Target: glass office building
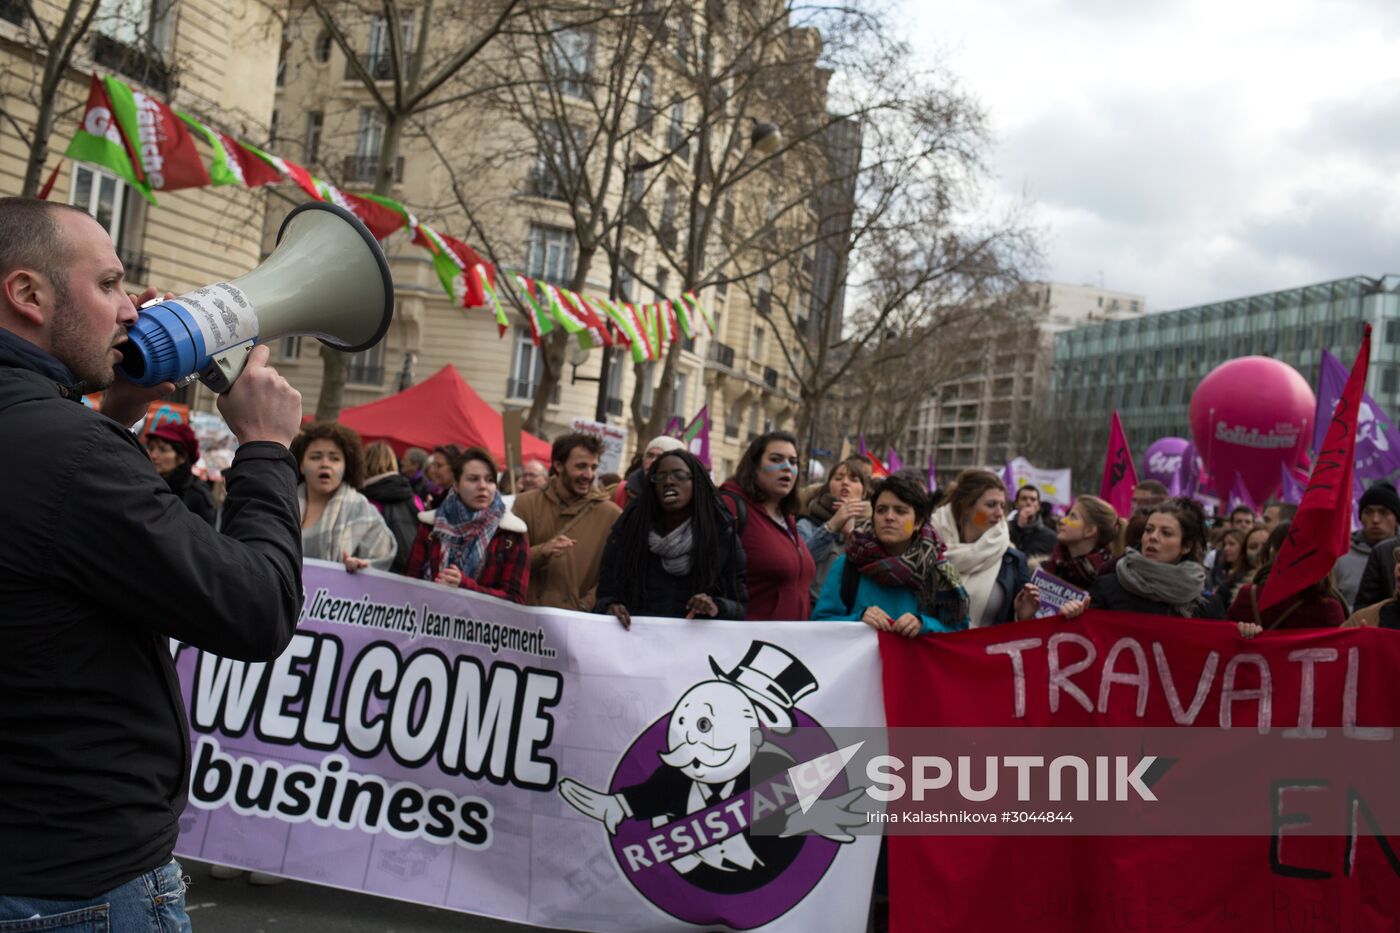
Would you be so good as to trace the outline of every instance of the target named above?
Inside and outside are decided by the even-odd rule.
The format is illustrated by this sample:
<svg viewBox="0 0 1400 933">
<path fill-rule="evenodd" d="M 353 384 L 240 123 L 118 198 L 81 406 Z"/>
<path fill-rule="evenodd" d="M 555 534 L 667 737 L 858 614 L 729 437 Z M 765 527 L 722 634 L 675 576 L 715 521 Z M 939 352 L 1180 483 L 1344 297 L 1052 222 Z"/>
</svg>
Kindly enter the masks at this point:
<svg viewBox="0 0 1400 933">
<path fill-rule="evenodd" d="M 1188 417 L 1190 396 L 1201 379 L 1227 359 L 1252 355 L 1270 356 L 1294 366 L 1316 391 L 1321 350 L 1328 347 L 1349 368 L 1358 350 L 1366 322 L 1373 325 L 1372 350 L 1366 389 L 1389 415 L 1400 411 L 1400 276 L 1358 277 L 1084 327 L 1056 335 L 1052 382 L 1051 425 L 1055 466 L 1072 466 L 1077 493 L 1098 493 L 1111 413 L 1118 410 L 1132 450 L 1140 457 L 1145 446 L 1164 435 L 1191 438 Z"/>
</svg>

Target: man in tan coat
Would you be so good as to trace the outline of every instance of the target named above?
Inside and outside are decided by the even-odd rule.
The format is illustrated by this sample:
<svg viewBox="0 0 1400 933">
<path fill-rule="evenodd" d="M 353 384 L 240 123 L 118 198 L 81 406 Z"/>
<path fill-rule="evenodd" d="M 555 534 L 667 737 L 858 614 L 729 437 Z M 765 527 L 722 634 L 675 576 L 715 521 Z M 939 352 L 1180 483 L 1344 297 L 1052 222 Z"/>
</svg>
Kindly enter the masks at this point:
<svg viewBox="0 0 1400 933">
<path fill-rule="evenodd" d="M 593 485 L 602 448 L 599 438 L 576 432 L 561 437 L 553 443 L 549 484 L 543 488 L 518 495 L 511 510 L 527 524 L 531 565 L 527 604 L 585 611 L 593 610 L 602 555 L 609 531 L 622 510 L 610 501 L 606 493 Z"/>
</svg>

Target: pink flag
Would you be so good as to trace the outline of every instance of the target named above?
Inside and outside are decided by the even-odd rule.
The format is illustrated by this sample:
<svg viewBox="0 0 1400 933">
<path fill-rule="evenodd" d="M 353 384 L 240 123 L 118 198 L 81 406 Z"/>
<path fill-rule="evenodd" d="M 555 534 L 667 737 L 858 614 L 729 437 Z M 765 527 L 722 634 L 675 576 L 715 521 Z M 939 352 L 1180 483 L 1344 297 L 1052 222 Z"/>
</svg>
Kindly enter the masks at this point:
<svg viewBox="0 0 1400 933">
<path fill-rule="evenodd" d="M 1101 486 L 1100 497 L 1109 502 L 1122 517 L 1127 518 L 1132 515 L 1132 493 L 1138 482 L 1133 459 L 1124 434 L 1118 413 L 1115 409 L 1112 416 L 1109 443 Z"/>
</svg>

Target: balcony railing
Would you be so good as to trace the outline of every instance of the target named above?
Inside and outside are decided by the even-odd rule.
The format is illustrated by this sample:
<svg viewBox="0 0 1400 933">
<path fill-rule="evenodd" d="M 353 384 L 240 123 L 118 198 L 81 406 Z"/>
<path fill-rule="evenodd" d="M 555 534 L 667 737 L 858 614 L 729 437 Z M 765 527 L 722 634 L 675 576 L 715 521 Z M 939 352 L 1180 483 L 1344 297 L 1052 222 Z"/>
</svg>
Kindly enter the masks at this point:
<svg viewBox="0 0 1400 933">
<path fill-rule="evenodd" d="M 163 94 L 170 90 L 171 67 L 164 63 L 155 50 L 130 44 L 99 32 L 94 38 L 93 59 L 95 63 L 144 84 L 148 87 Z"/>
<path fill-rule="evenodd" d="M 710 346 L 709 358 L 720 366 L 729 369 L 733 369 L 735 362 L 735 352 L 734 348 L 723 343 L 719 342 L 713 342 Z"/>
<path fill-rule="evenodd" d="M 386 51 L 365 53 L 360 59 L 365 68 L 375 81 L 386 81 L 392 79 L 392 56 Z M 411 53 L 404 52 L 402 59 L 401 74 L 407 74 L 413 57 Z M 351 61 L 347 59 L 344 76 L 347 79 L 359 79 Z"/>
<path fill-rule="evenodd" d="M 342 173 L 343 179 L 348 182 L 369 182 L 375 180 L 379 166 L 379 155 L 351 155 L 344 158 Z M 403 180 L 404 159 L 401 155 L 395 158 L 394 173 L 394 180 L 397 184 Z"/>
</svg>

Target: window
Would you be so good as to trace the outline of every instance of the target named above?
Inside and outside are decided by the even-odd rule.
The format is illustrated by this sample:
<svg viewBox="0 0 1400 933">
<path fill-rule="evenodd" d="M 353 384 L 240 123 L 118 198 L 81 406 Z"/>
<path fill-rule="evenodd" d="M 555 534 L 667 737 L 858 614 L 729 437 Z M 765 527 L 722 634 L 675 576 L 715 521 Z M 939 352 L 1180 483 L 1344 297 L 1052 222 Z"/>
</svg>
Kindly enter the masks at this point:
<svg viewBox="0 0 1400 933">
<path fill-rule="evenodd" d="M 649 361 L 643 365 L 642 378 L 642 393 L 640 401 L 640 409 L 644 418 L 649 418 L 653 407 L 655 391 L 654 382 L 655 361 Z"/>
<path fill-rule="evenodd" d="M 728 276 L 721 272 L 717 275 L 715 285 L 715 293 L 717 297 L 722 299 L 727 296 L 729 281 Z"/>
<path fill-rule="evenodd" d="M 555 33 L 548 55 L 548 71 L 551 78 L 560 83 L 561 93 L 574 97 L 585 97 L 588 93 L 588 86 L 591 76 L 592 34 L 579 29 L 565 29 Z"/>
<path fill-rule="evenodd" d="M 23 0 L 0 0 L 0 20 L 4 20 L 18 26 L 23 26 L 26 14 L 26 8 Z"/>
<path fill-rule="evenodd" d="M 321 140 L 323 124 L 323 113 L 319 111 L 308 111 L 307 116 L 303 150 L 304 160 L 308 165 L 318 161 L 319 153 L 319 145 Z"/>
<path fill-rule="evenodd" d="M 753 329 L 750 350 L 750 359 L 761 362 L 764 357 L 766 330 L 763 326 L 754 326 Z"/>
<path fill-rule="evenodd" d="M 327 63 L 330 58 L 333 41 L 331 34 L 327 31 L 323 30 L 318 36 L 314 48 L 314 53 L 315 61 L 322 64 Z"/>
<path fill-rule="evenodd" d="M 95 23 L 100 33 L 129 47 L 161 53 L 167 51 L 170 38 L 170 15 L 174 0 L 99 0 Z"/>
<path fill-rule="evenodd" d="M 645 229 L 648 223 L 647 215 L 643 202 L 643 198 L 645 190 L 645 182 L 639 173 L 628 174 L 626 186 L 626 224 L 638 229 Z"/>
<path fill-rule="evenodd" d="M 765 270 L 760 272 L 757 279 L 756 310 L 760 315 L 767 316 L 771 313 L 771 281 L 769 273 Z"/>
<path fill-rule="evenodd" d="M 352 355 L 346 369 L 346 381 L 350 384 L 381 386 L 384 380 L 384 340 L 370 348 Z"/>
<path fill-rule="evenodd" d="M 302 340 L 301 336 L 290 336 L 282 339 L 279 344 L 279 358 L 283 360 L 296 360 L 300 358 Z"/>
<path fill-rule="evenodd" d="M 675 376 L 673 405 L 671 414 L 678 417 L 685 418 L 688 412 L 687 404 L 688 384 L 688 373 L 679 373 Z"/>
<path fill-rule="evenodd" d="M 356 155 L 361 158 L 372 157 L 377 161 L 382 148 L 383 136 L 385 130 L 383 116 L 377 108 L 361 107 L 356 142 Z"/>
<path fill-rule="evenodd" d="M 649 67 L 643 67 L 638 75 L 637 84 L 638 100 L 636 118 L 636 126 L 639 131 L 650 136 L 654 129 L 655 108 L 654 103 L 654 70 Z"/>
<path fill-rule="evenodd" d="M 685 108 L 684 101 L 678 98 L 672 102 L 667 138 L 667 148 L 673 152 L 677 157 L 683 160 L 688 159 L 689 151 L 685 126 Z"/>
<path fill-rule="evenodd" d="M 540 349 L 534 345 L 529 327 L 516 327 L 511 370 L 506 393 L 508 398 L 525 399 L 532 399 L 542 379 L 543 371 L 543 356 Z"/>
<path fill-rule="evenodd" d="M 676 250 L 678 238 L 677 223 L 677 215 L 679 196 L 679 186 L 674 180 L 667 178 L 664 185 L 664 192 L 658 232 L 658 237 L 663 246 L 669 250 Z"/>
<path fill-rule="evenodd" d="M 574 238 L 570 231 L 532 223 L 529 229 L 526 253 L 526 274 L 532 278 L 540 279 L 557 284 L 564 284 L 572 278 L 574 259 Z"/>
<path fill-rule="evenodd" d="M 122 251 L 124 243 L 127 185 L 114 175 L 82 163 L 74 163 L 69 203 L 90 213 L 109 234 L 117 251 Z"/>
<path fill-rule="evenodd" d="M 374 80 L 379 81 L 391 79 L 393 68 L 387 23 L 382 15 L 376 14 L 371 18 L 369 45 L 363 64 Z M 414 34 L 414 11 L 406 11 L 400 14 L 400 72 L 407 72 L 411 60 Z M 347 77 L 355 77 L 351 66 L 347 62 Z"/>
<path fill-rule="evenodd" d="M 658 266 L 655 277 L 656 283 L 655 300 L 660 301 L 666 300 L 669 283 L 669 270 Z"/>
<path fill-rule="evenodd" d="M 1400 343 L 1400 320 L 1388 320 L 1385 325 L 1384 342 L 1391 345 Z"/>
<path fill-rule="evenodd" d="M 1397 377 L 1398 373 L 1396 365 L 1387 366 L 1382 370 L 1381 387 L 1382 394 L 1393 395 L 1397 390 Z"/>
</svg>

